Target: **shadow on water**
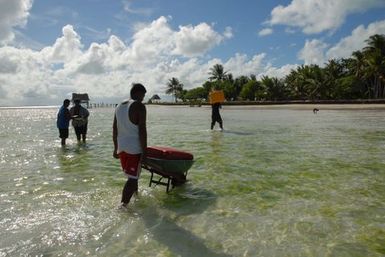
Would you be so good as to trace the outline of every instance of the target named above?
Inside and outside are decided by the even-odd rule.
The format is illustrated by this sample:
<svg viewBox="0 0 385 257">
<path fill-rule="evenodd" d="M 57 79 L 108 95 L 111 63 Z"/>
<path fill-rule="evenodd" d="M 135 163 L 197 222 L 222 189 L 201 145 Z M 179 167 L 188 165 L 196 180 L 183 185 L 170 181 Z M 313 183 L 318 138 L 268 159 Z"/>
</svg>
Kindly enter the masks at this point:
<svg viewBox="0 0 385 257">
<path fill-rule="evenodd" d="M 223 130 L 222 133 L 227 134 L 231 134 L 235 135 L 244 136 L 254 135 L 256 133 L 246 132 L 239 131 L 227 130 Z"/>
<path fill-rule="evenodd" d="M 157 241 L 167 247 L 174 254 L 178 256 L 189 257 L 197 256 L 230 257 L 230 255 L 223 253 L 219 253 L 207 247 L 205 240 L 179 225 L 175 222 L 175 218 L 171 218 L 161 213 L 162 208 L 175 213 L 177 217 L 188 215 L 203 213 L 207 208 L 215 203 L 216 197 L 212 192 L 201 189 L 193 189 L 188 192 L 180 192 L 177 194 L 171 194 L 163 201 L 161 209 L 157 209 L 155 206 L 151 206 L 142 210 L 143 213 L 141 215 L 147 228 Z"/>
<path fill-rule="evenodd" d="M 239 131 L 224 129 L 225 130 L 216 129 L 212 130 L 208 129 L 206 130 L 201 130 L 205 132 L 210 132 L 215 135 L 216 134 L 228 134 L 232 135 L 247 136 L 254 135 L 257 133 L 244 131 Z"/>
</svg>

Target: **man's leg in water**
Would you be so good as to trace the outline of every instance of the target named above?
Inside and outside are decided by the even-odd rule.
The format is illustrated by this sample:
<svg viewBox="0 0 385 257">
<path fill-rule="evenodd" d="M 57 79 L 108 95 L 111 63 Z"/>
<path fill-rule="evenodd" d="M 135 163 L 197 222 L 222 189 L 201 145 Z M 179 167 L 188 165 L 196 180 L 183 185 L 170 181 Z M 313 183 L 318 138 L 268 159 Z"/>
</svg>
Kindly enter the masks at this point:
<svg viewBox="0 0 385 257">
<path fill-rule="evenodd" d="M 134 192 L 137 192 L 138 188 L 138 179 L 129 178 L 126 183 L 123 189 L 122 195 L 122 199 L 121 201 L 123 206 L 125 206 L 129 203 L 132 196 Z"/>
<path fill-rule="evenodd" d="M 219 124 L 221 130 L 223 130 L 223 121 L 220 115 L 217 120 L 217 121 Z"/>
<path fill-rule="evenodd" d="M 82 140 L 84 144 L 86 141 L 86 136 L 88 127 L 88 123 L 86 124 L 82 127 Z"/>
<path fill-rule="evenodd" d="M 74 127 L 75 132 L 77 139 L 78 143 L 81 139 L 81 132 L 79 127 Z"/>
</svg>

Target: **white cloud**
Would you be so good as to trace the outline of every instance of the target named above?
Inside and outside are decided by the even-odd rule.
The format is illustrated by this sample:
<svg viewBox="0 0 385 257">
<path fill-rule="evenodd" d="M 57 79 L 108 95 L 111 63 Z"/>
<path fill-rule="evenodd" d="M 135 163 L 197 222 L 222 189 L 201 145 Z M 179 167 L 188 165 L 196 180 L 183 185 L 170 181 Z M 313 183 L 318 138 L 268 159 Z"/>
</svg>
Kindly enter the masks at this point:
<svg viewBox="0 0 385 257">
<path fill-rule="evenodd" d="M 367 44 L 365 41 L 371 36 L 375 34 L 385 34 L 385 20 L 369 24 L 366 29 L 362 24 L 353 30 L 351 35 L 340 40 L 336 45 L 332 47 L 327 51 L 326 55 L 328 59 L 337 58 L 349 57 L 354 51 L 358 50 L 362 50 Z"/>
<path fill-rule="evenodd" d="M 261 30 L 258 32 L 259 37 L 260 36 L 265 36 L 269 35 L 273 33 L 273 29 L 269 28 L 266 28 Z"/>
<path fill-rule="evenodd" d="M 0 76 L 2 97 L 0 101 L 0 105 L 28 105 L 51 104 L 59 103 L 73 92 L 89 92 L 94 102 L 100 99 L 121 99 L 127 96 L 131 82 L 142 82 L 148 89 L 149 95 L 153 93 L 163 93 L 168 79 L 173 76 L 179 78 L 187 89 L 199 86 L 208 78 L 208 70 L 220 60 L 210 60 L 206 62 L 199 58 L 185 58 L 189 56 L 203 56 L 207 51 L 227 38 L 231 38 L 231 28 L 225 29 L 224 35 L 219 34 L 210 26 L 204 23 L 193 26 L 182 26 L 175 30 L 170 27 L 167 18 L 161 17 L 148 24 L 142 24 L 134 34 L 130 44 L 126 45 L 119 37 L 112 35 L 105 43 L 92 43 L 88 49 L 84 49 L 80 36 L 71 25 L 63 26 L 62 34 L 53 45 L 44 47 L 40 50 L 25 49 L 8 46 L 0 47 Z"/>
<path fill-rule="evenodd" d="M 42 50 L 42 54 L 51 62 L 64 62 L 69 61 L 81 54 L 82 45 L 80 36 L 76 33 L 71 25 L 65 25 L 62 30 L 63 36 L 57 39 L 53 46 L 47 47 Z"/>
<path fill-rule="evenodd" d="M 149 24 L 141 24 L 137 27 L 137 31 L 133 37 L 133 42 L 131 45 L 131 51 L 124 53 L 130 58 L 135 58 L 138 62 L 155 63 L 159 62 L 159 56 L 181 55 L 187 57 L 201 56 L 202 55 L 215 46 L 221 43 L 225 38 L 229 38 L 232 34 L 230 28 L 226 28 L 224 36 L 215 31 L 212 27 L 205 23 L 201 23 L 196 26 L 189 25 L 187 26 L 180 26 L 178 31 L 173 30 L 168 23 L 168 18 L 163 16 Z"/>
<path fill-rule="evenodd" d="M 226 27 L 224 32 L 223 35 L 225 38 L 229 39 L 233 37 L 233 35 L 232 28 L 230 27 Z"/>
<path fill-rule="evenodd" d="M 68 98 L 72 92 L 88 92 L 93 102 L 106 101 L 116 102 L 128 96 L 130 86 L 132 82 L 141 82 L 147 87 L 149 96 L 156 93 L 163 94 L 165 90 L 167 81 L 172 77 L 176 77 L 189 89 L 200 86 L 208 79 L 209 69 L 219 62 L 234 76 L 255 74 L 259 77 L 263 75 L 282 77 L 290 72 L 294 65 L 286 65 L 282 67 L 275 67 L 265 61 L 266 54 L 262 53 L 251 56 L 238 53 L 226 60 L 214 59 L 206 55 L 211 49 L 233 36 L 231 27 L 226 28 L 222 34 L 214 30 L 212 26 L 205 23 L 183 26 L 173 29 L 169 23 L 170 17 L 161 17 L 149 23 L 143 23 L 137 26 L 132 38 L 125 42 L 117 36 L 112 34 L 106 42 L 98 43 L 91 43 L 88 48 L 84 48 L 81 37 L 75 30 L 72 25 L 67 25 L 62 28 L 62 34 L 52 45 L 36 50 L 8 46 L 0 47 L 0 105 L 29 105 L 60 104 L 64 98 Z M 308 53 L 312 47 L 324 49 L 321 41 L 309 42 Z M 311 54 L 306 54 L 303 50 L 303 58 L 310 58 Z"/>
<path fill-rule="evenodd" d="M 148 16 L 152 14 L 153 10 L 149 8 L 133 8 L 132 6 L 133 0 L 123 0 L 122 3 L 123 3 L 123 7 L 124 11 L 129 13 L 132 14 L 137 14 L 144 15 Z"/>
<path fill-rule="evenodd" d="M 130 60 L 125 58 L 124 52 L 130 51 L 127 47 L 118 37 L 113 35 L 109 39 L 107 43 L 97 44 L 99 43 L 92 43 L 90 47 L 75 58 L 67 61 L 64 66 L 64 72 L 71 74 L 96 74 L 100 75 L 117 70 L 127 69 L 129 65 Z"/>
<path fill-rule="evenodd" d="M 288 64 L 281 67 L 275 67 L 270 64 L 268 64 L 264 69 L 264 71 L 257 77 L 259 78 L 263 76 L 263 75 L 271 77 L 283 78 L 291 72 L 291 70 L 295 70 L 298 66 L 297 64 Z"/>
<path fill-rule="evenodd" d="M 7 90 L 6 92 L 1 85 L 2 83 L 3 85 L 4 81 L 0 80 L 0 99 L 6 100 L 8 96 L 7 94 Z"/>
<path fill-rule="evenodd" d="M 209 50 L 213 47 L 217 45 L 223 40 L 223 36 L 213 30 L 207 23 L 201 23 L 194 27 L 192 26 L 181 26 L 178 31 L 175 35 L 175 40 L 176 46 L 173 53 L 182 55 L 188 57 L 198 56 L 203 54 Z M 229 36 L 229 31 L 226 31 L 227 36 Z"/>
<path fill-rule="evenodd" d="M 134 34 L 132 43 L 129 51 L 126 52 L 127 58 L 133 60 L 136 64 L 145 63 L 156 63 L 159 61 L 158 56 L 162 56 L 166 53 L 170 53 L 173 49 L 175 33 L 168 24 L 167 18 L 162 16 L 156 20 L 146 26 L 142 25 L 138 31 Z"/>
<path fill-rule="evenodd" d="M 325 62 L 325 56 L 324 52 L 328 45 L 322 41 L 320 40 L 314 39 L 310 41 L 308 40 L 307 39 L 305 45 L 301 51 L 299 52 L 298 57 L 299 59 L 303 60 L 305 65 L 314 64 L 323 65 Z"/>
<path fill-rule="evenodd" d="M 231 57 L 228 61 L 224 63 L 224 67 L 232 73 L 234 77 L 236 77 L 242 75 L 248 75 L 261 73 L 263 70 L 263 64 L 262 62 L 266 55 L 264 53 L 256 55 L 255 55 L 249 60 L 248 56 L 244 54 L 240 54 L 238 53 L 233 57 Z"/>
<path fill-rule="evenodd" d="M 346 17 L 350 14 L 361 12 L 377 7 L 385 7 L 385 0 L 303 0 L 292 0 L 292 2 L 287 6 L 280 5 L 274 8 L 271 13 L 271 19 L 267 22 L 272 25 L 276 25 L 278 24 L 301 28 L 304 33 L 308 34 L 319 33 L 325 31 L 335 30 L 342 25 Z"/>
<path fill-rule="evenodd" d="M 6 51 L 1 51 L 0 54 L 0 74 L 12 74 L 17 72 L 18 66 L 17 62 L 11 55 L 6 53 Z"/>
<path fill-rule="evenodd" d="M 29 15 L 29 11 L 32 5 L 32 0 L 0 0 L 0 45 L 6 44 L 10 42 L 14 39 L 15 35 L 13 29 L 13 28 L 18 26 L 23 27 L 26 23 Z"/>
<path fill-rule="evenodd" d="M 0 101 L 0 105 L 16 105 L 33 103 L 34 104 L 39 104 L 48 103 L 59 94 L 62 93 L 51 86 L 52 81 L 52 75 L 53 71 L 47 66 L 42 55 L 38 52 L 27 49 L 19 49 L 12 47 L 0 47 L 0 59 L 7 58 L 8 60 L 8 64 L 11 65 L 12 69 L 4 70 L 3 68 L 0 74 L 0 81 L 2 81 L 2 90 L 6 92 L 7 98 Z"/>
<path fill-rule="evenodd" d="M 307 40 L 302 50 L 298 53 L 298 58 L 304 61 L 305 64 L 313 64 L 324 65 L 328 60 L 333 59 L 346 58 L 350 57 L 353 52 L 358 50 L 362 50 L 367 44 L 365 41 L 371 36 L 375 34 L 385 34 L 385 20 L 369 24 L 366 29 L 364 25 L 359 26 L 352 31 L 351 35 L 341 39 L 338 43 L 332 46 L 326 43 L 321 40 L 315 39 L 311 40 Z"/>
</svg>

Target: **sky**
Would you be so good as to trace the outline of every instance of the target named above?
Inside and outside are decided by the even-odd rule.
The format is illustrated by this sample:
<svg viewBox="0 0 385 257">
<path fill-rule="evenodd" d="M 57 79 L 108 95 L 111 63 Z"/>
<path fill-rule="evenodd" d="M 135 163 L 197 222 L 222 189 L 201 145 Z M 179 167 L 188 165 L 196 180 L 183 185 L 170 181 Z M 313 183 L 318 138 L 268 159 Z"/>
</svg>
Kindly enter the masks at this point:
<svg viewBox="0 0 385 257">
<path fill-rule="evenodd" d="M 117 103 L 128 98 L 131 85 L 135 82 L 142 83 L 147 89 L 147 98 L 157 93 L 164 100 L 172 99 L 165 92 L 168 80 L 175 76 L 188 89 L 198 87 L 208 80 L 210 68 L 217 64 L 222 64 L 227 72 L 236 77 L 241 75 L 272 76 L 282 78 L 299 65 L 306 64 L 324 65 L 329 59 L 349 57 L 353 51 L 362 49 L 366 44 L 365 40 L 374 34 L 385 34 L 385 0 L 195 0 L 0 0 L 0 106 L 60 105 L 65 98 L 70 98 L 72 93 L 88 93 L 92 102 Z"/>
</svg>

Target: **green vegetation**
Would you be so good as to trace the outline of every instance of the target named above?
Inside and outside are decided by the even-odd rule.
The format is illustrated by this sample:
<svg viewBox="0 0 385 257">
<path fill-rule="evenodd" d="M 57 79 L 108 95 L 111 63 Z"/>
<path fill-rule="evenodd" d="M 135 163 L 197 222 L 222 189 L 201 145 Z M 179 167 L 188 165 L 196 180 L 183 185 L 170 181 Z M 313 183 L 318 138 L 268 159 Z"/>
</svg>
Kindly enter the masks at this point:
<svg viewBox="0 0 385 257">
<path fill-rule="evenodd" d="M 173 78 L 168 81 L 167 86 L 166 94 L 172 94 L 174 97 L 176 103 L 178 98 L 183 98 L 184 93 L 186 93 L 183 90 L 183 86 L 178 79 L 173 77 Z"/>
<path fill-rule="evenodd" d="M 323 68 L 317 65 L 302 65 L 293 70 L 285 77 L 280 79 L 275 77 L 262 76 L 259 80 L 255 75 L 245 76 L 240 76 L 234 79 L 231 73 L 225 70 L 221 64 L 216 64 L 210 69 L 208 81 L 204 82 L 202 86 L 188 90 L 183 90 L 183 85 L 175 78 L 170 79 L 167 85 L 167 94 L 173 94 L 177 103 L 177 99 L 192 102 L 206 100 L 211 89 L 219 89 L 223 90 L 227 101 L 285 101 L 308 100 L 312 101 L 325 100 L 383 99 L 384 97 L 385 75 L 385 35 L 379 35 L 377 34 L 370 37 L 366 41 L 368 45 L 361 50 L 353 52 L 350 58 L 332 59 L 327 62 Z"/>
</svg>

